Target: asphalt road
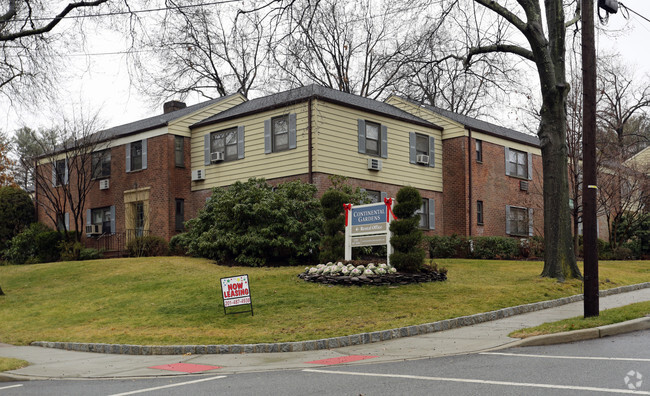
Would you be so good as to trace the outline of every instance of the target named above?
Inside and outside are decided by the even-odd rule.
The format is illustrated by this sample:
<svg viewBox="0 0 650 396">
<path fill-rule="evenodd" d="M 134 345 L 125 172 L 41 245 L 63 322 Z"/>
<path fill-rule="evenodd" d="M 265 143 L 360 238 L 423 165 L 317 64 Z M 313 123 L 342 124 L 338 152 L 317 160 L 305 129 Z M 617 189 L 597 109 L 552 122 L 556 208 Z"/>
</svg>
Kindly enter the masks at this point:
<svg viewBox="0 0 650 396">
<path fill-rule="evenodd" d="M 286 370 L 228 375 L 222 375 L 216 370 L 207 375 L 121 380 L 61 380 L 18 382 L 0 382 L 0 395 L 95 395 L 110 396 L 139 394 L 162 395 L 406 395 L 561 395 L 632 394 L 650 395 L 650 329 L 617 336 L 562 345 L 516 348 L 473 354 L 378 364 L 368 360 L 347 365 L 318 366 L 301 370 Z"/>
</svg>

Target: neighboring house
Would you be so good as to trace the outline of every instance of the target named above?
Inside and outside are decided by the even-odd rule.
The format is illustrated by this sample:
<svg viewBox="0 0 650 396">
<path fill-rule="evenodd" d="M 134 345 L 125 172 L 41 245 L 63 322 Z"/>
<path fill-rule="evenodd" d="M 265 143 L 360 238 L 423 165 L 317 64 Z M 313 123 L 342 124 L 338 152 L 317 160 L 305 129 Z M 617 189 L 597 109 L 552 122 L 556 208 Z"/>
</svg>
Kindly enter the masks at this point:
<svg viewBox="0 0 650 396">
<path fill-rule="evenodd" d="M 349 184 L 363 188 L 374 201 L 395 196 L 402 186 L 414 186 L 423 196 L 420 226 L 430 234 L 475 236 L 488 235 L 523 237 L 542 234 L 541 157 L 538 141 L 535 137 L 394 96 L 383 102 L 312 85 L 248 101 L 238 94 L 179 109 L 154 117 L 106 130 L 108 148 L 92 163 L 98 182 L 86 200 L 85 219 L 87 242 L 91 246 L 121 239 L 125 243 L 133 237 L 152 233 L 168 240 L 183 229 L 183 222 L 195 216 L 210 196 L 214 187 L 226 187 L 237 181 L 263 177 L 273 184 L 296 179 L 316 185 L 320 195 L 331 186 L 330 175 L 346 176 Z M 67 168 L 62 163 L 54 172 L 58 180 L 67 180 Z M 38 218 L 44 222 L 45 216 L 41 207 Z"/>
<path fill-rule="evenodd" d="M 443 127 L 442 135 L 444 199 L 442 212 L 445 220 L 443 233 L 447 235 L 476 236 L 508 236 L 523 237 L 543 234 L 542 162 L 539 141 L 537 137 L 396 96 L 390 96 L 386 102 Z"/>
</svg>

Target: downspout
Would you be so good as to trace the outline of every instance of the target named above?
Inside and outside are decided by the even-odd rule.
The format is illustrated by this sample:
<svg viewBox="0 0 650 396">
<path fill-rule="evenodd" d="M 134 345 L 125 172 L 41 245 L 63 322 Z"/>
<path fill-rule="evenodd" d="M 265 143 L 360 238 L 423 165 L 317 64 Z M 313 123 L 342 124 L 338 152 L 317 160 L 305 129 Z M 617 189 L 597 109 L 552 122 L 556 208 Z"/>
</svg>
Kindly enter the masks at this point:
<svg viewBox="0 0 650 396">
<path fill-rule="evenodd" d="M 312 131 L 312 98 L 309 98 L 308 103 L 308 180 L 309 184 L 313 184 L 313 162 Z"/>
<path fill-rule="evenodd" d="M 468 228 L 469 232 L 468 233 L 468 237 L 472 237 L 472 214 L 473 198 L 472 189 L 473 185 L 472 178 L 472 151 L 471 147 L 472 137 L 472 130 L 468 126 L 468 151 L 467 149 L 468 155 L 468 202 L 469 200 L 468 211 L 469 221 Z"/>
</svg>

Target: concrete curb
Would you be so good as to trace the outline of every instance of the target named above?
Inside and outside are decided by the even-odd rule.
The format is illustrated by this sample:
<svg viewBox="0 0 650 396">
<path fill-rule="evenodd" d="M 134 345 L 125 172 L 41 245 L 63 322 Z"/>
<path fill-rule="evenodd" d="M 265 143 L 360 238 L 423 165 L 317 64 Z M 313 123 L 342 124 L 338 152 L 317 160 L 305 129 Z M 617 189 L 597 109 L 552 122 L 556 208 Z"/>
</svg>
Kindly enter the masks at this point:
<svg viewBox="0 0 650 396">
<path fill-rule="evenodd" d="M 566 343 L 593 339 L 642 330 L 650 329 L 650 317 L 645 317 L 624 322 L 588 329 L 577 330 L 552 334 L 543 335 L 526 338 L 508 345 L 510 347 L 542 346 Z"/>
<path fill-rule="evenodd" d="M 220 345 L 152 345 L 148 346 L 121 344 L 60 342 L 39 341 L 31 342 L 31 346 L 36 346 L 74 351 L 114 354 L 141 355 L 226 354 L 292 352 L 312 351 L 366 344 L 431 333 L 468 326 L 481 323 L 578 302 L 584 299 L 583 294 L 563 298 L 516 306 L 483 313 L 439 321 L 425 324 L 359 334 L 324 339 L 294 342 L 276 343 Z M 600 291 L 602 297 L 646 288 L 650 288 L 650 281 L 639 284 L 631 285 Z"/>
</svg>

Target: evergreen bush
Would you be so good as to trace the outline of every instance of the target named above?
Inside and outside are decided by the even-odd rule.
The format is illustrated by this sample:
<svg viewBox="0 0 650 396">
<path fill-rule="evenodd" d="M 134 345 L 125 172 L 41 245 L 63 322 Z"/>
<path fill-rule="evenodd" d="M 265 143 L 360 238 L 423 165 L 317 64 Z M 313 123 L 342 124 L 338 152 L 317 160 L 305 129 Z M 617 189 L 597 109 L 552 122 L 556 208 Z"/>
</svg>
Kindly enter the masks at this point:
<svg viewBox="0 0 650 396">
<path fill-rule="evenodd" d="M 422 239 L 422 231 L 418 228 L 419 222 L 419 217 L 415 212 L 420 209 L 422 203 L 422 199 L 418 190 L 412 187 L 403 187 L 398 192 L 396 197 L 397 203 L 393 208 L 393 213 L 398 218 L 390 223 L 390 231 L 394 234 L 391 238 L 391 244 L 395 252 L 390 255 L 390 262 L 398 271 L 405 272 L 418 272 L 422 267 L 426 253 L 420 246 Z"/>
<path fill-rule="evenodd" d="M 142 257 L 165 256 L 169 254 L 169 247 L 167 242 L 162 237 L 151 235 L 149 236 L 138 237 L 127 243 L 127 250 L 130 257 Z"/>
</svg>

